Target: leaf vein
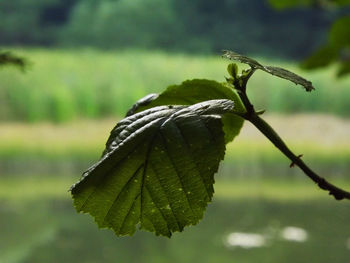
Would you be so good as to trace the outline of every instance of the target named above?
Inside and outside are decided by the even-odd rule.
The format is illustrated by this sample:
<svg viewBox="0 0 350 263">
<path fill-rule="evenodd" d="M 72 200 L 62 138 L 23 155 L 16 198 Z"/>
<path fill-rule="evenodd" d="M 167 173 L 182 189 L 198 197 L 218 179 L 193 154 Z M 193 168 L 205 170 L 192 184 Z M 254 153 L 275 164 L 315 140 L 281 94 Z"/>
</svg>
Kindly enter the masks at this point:
<svg viewBox="0 0 350 263">
<path fill-rule="evenodd" d="M 134 199 L 134 200 L 129 209 L 127 214 L 124 218 L 121 226 L 119 229 L 119 233 L 120 233 L 124 226 L 127 218 L 132 210 L 135 204 L 135 202 L 140 196 L 140 194 L 138 194 Z"/>
<path fill-rule="evenodd" d="M 173 159 L 169 153 L 169 150 L 167 146 L 166 141 L 162 132 L 159 134 L 161 134 L 163 141 L 163 143 L 166 149 L 166 152 L 168 156 L 170 161 L 176 172 L 176 174 L 182 187 L 184 190 L 185 191 L 183 191 L 186 198 L 188 204 L 194 217 L 195 218 L 196 218 L 191 204 L 189 200 L 189 198 L 185 190 L 184 183 L 183 182 L 180 177 L 178 168 L 177 168 Z"/>
<path fill-rule="evenodd" d="M 178 219 L 173 210 L 173 206 L 170 201 L 167 195 L 166 194 L 165 188 L 164 187 L 159 178 L 158 173 L 151 164 L 150 168 L 154 171 L 156 179 L 157 179 L 166 198 L 171 209 L 170 209 L 173 216 L 177 225 L 179 230 L 181 229 L 179 220 Z"/>
<path fill-rule="evenodd" d="M 119 198 L 121 194 L 129 183 L 130 183 L 133 178 L 137 175 L 140 170 L 144 166 L 143 162 L 136 170 L 126 183 L 124 185 L 120 191 L 119 192 L 112 204 L 108 210 L 106 214 L 103 219 L 103 224 L 104 224 L 106 219 L 110 212 L 111 212 L 112 208 L 115 204 Z"/>
<path fill-rule="evenodd" d="M 197 162 L 195 162 L 193 155 L 190 149 L 190 146 L 184 135 L 182 131 L 178 126 L 176 122 L 173 123 L 175 123 L 175 127 L 178 129 L 179 133 L 183 139 L 185 146 L 187 149 L 189 153 L 191 160 L 194 164 L 199 175 L 198 177 L 199 177 L 206 191 L 208 197 L 211 198 L 208 190 L 203 178 L 201 171 L 199 169 Z M 205 127 L 208 129 L 206 126 Z"/>
</svg>

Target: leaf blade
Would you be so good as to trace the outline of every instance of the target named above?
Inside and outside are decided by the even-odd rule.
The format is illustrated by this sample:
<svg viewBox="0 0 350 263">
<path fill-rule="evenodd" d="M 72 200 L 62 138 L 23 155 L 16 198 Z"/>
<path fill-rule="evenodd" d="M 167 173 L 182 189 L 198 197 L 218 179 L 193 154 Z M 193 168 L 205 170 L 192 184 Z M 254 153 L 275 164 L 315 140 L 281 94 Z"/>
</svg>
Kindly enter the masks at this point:
<svg viewBox="0 0 350 263">
<path fill-rule="evenodd" d="M 214 100 L 186 107 L 182 106 L 166 107 L 162 106 L 141 112 L 122 120 L 117 127 L 127 124 L 114 139 L 116 143 L 108 144 L 108 149 L 97 164 L 88 169 L 81 180 L 73 186 L 71 190 L 77 212 L 91 213 L 99 227 L 106 228 L 112 228 L 117 235 L 132 235 L 136 230 L 136 226 L 139 222 L 141 228 L 153 232 L 157 235 L 169 236 L 176 231 L 182 231 L 185 226 L 198 223 L 202 216 L 207 205 L 211 200 L 213 192 L 214 175 L 218 168 L 219 163 L 224 157 L 225 147 L 224 134 L 222 128 L 221 115 L 233 111 L 233 102 L 229 100 Z M 137 125 L 129 120 L 140 119 Z M 148 121 L 143 117 L 152 115 Z"/>
<path fill-rule="evenodd" d="M 158 106 L 165 105 L 190 105 L 205 101 L 219 99 L 227 99 L 232 100 L 235 104 L 235 112 L 245 113 L 245 109 L 237 93 L 230 87 L 225 84 L 210 80 L 202 79 L 194 79 L 185 81 L 179 85 L 174 85 L 170 86 L 158 96 L 154 96 L 152 101 L 148 100 L 148 104 L 144 104 L 137 108 L 137 112 L 138 112 Z M 225 137 L 226 143 L 231 142 L 239 133 L 243 125 L 244 120 L 236 115 L 230 114 L 223 117 Z M 141 99 L 142 102 L 146 97 Z"/>
</svg>

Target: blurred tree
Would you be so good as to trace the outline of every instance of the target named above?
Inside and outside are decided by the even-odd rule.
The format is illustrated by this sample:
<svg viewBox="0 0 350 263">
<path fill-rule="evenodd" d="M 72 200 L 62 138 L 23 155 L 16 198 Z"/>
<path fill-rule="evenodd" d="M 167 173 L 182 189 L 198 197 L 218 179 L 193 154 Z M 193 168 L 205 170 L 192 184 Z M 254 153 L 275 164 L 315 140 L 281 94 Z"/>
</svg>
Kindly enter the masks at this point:
<svg viewBox="0 0 350 263">
<path fill-rule="evenodd" d="M 226 0 L 216 3 L 206 0 L 182 1 L 166 0 L 162 1 L 156 0 L 115 1 L 107 0 L 93 1 L 80 1 L 72 13 L 70 23 L 66 28 L 64 40 L 67 45 L 73 41 L 78 45 L 82 43 L 103 47 L 124 47 L 159 48 L 169 50 L 184 50 L 194 52 L 217 52 L 224 48 L 234 48 L 240 51 L 250 53 L 271 54 L 296 58 L 305 57 L 323 37 L 326 27 L 332 22 L 332 17 L 319 12 L 301 10 L 297 11 L 292 10 L 281 14 L 272 10 L 270 6 L 263 1 L 255 0 L 249 2 L 240 0 Z M 300 45 L 300 39 L 304 40 Z M 293 19 L 297 16 L 298 20 Z"/>
<path fill-rule="evenodd" d="M 126 0 L 112 1 L 107 0 L 105 1 L 80 1 L 78 5 L 74 8 L 71 21 L 66 30 L 65 41 L 69 42 L 73 41 L 77 44 L 88 43 L 102 47 L 106 47 L 110 48 L 117 47 L 159 47 L 163 48 L 172 47 L 178 38 L 181 30 L 172 6 L 172 0 L 138 0 L 130 1 Z"/>
<path fill-rule="evenodd" d="M 59 35 L 60 26 L 66 23 L 69 17 L 69 13 L 72 7 L 78 0 L 12 0 L 10 1 L 0 1 L 0 15 L 1 19 L 0 26 L 0 43 L 8 45 L 11 44 L 19 44 L 24 45 L 33 44 L 38 44 L 47 45 L 56 43 Z"/>
<path fill-rule="evenodd" d="M 212 51 L 218 51 L 222 49 L 234 49 L 244 53 L 256 53 L 273 56 L 282 56 L 289 57 L 294 59 L 304 57 L 314 49 L 318 42 L 322 40 L 324 36 L 324 30 L 331 22 L 334 18 L 330 15 L 312 10 L 289 10 L 282 13 L 274 11 L 265 1 L 255 0 L 248 1 L 234 0 L 226 0 L 215 2 L 208 0 L 194 0 L 190 2 L 183 0 L 177 0 L 175 4 L 177 11 L 186 27 L 188 39 L 196 38 L 200 41 L 209 43 Z"/>
<path fill-rule="evenodd" d="M 281 56 L 295 59 L 304 57 L 314 50 L 319 42 L 323 40 L 328 26 L 335 18 L 336 14 L 311 10 L 288 10 L 281 13 L 273 9 L 266 1 L 254 0 L 249 1 L 239 0 L 224 0 L 217 2 L 206 0 L 194 0 L 189 2 L 182 0 L 63 0 L 13 0 L 11 1 L 0 1 L 0 44 L 11 45 L 38 45 L 95 46 L 105 48 L 150 48 L 196 52 L 217 52 L 224 48 L 231 48 L 246 53 L 257 53 L 267 56 Z"/>
<path fill-rule="evenodd" d="M 328 38 L 325 43 L 320 47 L 300 65 L 306 69 L 315 69 L 327 66 L 336 61 L 339 65 L 337 76 L 340 77 L 350 74 L 350 15 L 344 15 L 334 22 L 329 32 Z M 296 1 L 288 0 L 284 1 L 270 0 L 270 3 L 275 7 L 279 9 L 290 8 L 300 6 L 327 9 L 333 12 L 338 7 L 342 7 L 341 13 L 348 13 L 350 10 L 350 0 L 300 0 Z"/>
</svg>

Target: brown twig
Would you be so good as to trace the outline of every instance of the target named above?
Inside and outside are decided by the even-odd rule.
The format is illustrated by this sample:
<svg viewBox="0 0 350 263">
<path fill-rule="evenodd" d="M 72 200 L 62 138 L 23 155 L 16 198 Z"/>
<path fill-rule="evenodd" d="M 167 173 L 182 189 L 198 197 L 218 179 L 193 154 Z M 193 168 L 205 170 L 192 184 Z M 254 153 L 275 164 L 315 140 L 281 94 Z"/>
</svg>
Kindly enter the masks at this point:
<svg viewBox="0 0 350 263">
<path fill-rule="evenodd" d="M 240 116 L 249 121 L 271 141 L 285 156 L 291 160 L 292 164 L 297 166 L 312 180 L 322 189 L 328 191 L 330 195 L 334 196 L 335 200 L 341 200 L 346 199 L 350 200 L 350 193 L 330 183 L 326 180 L 317 174 L 306 165 L 300 157 L 296 155 L 291 151 L 280 137 L 267 122 L 264 121 L 255 110 L 247 95 L 246 90 L 246 86 L 248 79 L 253 75 L 249 73 L 243 81 L 237 81 L 234 88 L 237 90 L 240 97 L 247 111 L 245 114 L 240 114 Z M 253 73 L 254 69 L 250 72 Z"/>
</svg>

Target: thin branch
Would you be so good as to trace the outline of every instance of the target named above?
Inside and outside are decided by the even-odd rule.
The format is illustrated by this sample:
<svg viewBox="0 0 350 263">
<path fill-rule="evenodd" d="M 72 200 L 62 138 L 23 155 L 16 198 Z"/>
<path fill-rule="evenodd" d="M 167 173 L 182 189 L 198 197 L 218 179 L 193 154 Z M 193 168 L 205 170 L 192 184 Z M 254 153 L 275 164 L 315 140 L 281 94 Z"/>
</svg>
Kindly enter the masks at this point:
<svg viewBox="0 0 350 263">
<path fill-rule="evenodd" d="M 253 114 L 247 119 L 268 138 L 284 155 L 292 161 L 292 164 L 296 165 L 312 180 L 322 189 L 328 191 L 330 195 L 333 195 L 335 199 L 339 200 L 346 199 L 350 199 L 350 193 L 340 188 L 333 185 L 323 178 L 318 175 L 312 170 L 302 161 L 300 157 L 295 155 L 287 146 L 274 130 L 273 131 L 272 127 L 256 114 Z"/>
<path fill-rule="evenodd" d="M 271 141 L 285 156 L 291 160 L 292 164 L 297 166 L 312 180 L 322 189 L 327 191 L 337 200 L 347 199 L 350 200 L 350 193 L 330 183 L 326 180 L 317 174 L 312 170 L 301 160 L 300 156 L 295 155 L 287 146 L 277 133 L 273 129 L 270 125 L 261 118 L 259 116 L 257 112 L 255 112 L 254 108 L 247 95 L 245 86 L 243 87 L 239 85 L 240 83 L 235 83 L 239 86 L 235 86 L 242 101 L 247 110 L 248 111 L 244 114 L 239 115 L 249 121 Z M 241 83 L 245 83 L 246 85 L 247 80 L 243 80 Z M 249 78 L 250 78 L 252 74 L 249 74 Z"/>
<path fill-rule="evenodd" d="M 238 92 L 240 97 L 247 111 L 247 115 L 248 114 L 255 112 L 254 106 L 251 103 L 247 95 L 246 91 L 247 83 L 252 75 L 255 73 L 256 70 L 257 69 L 251 66 L 251 67 L 246 73 L 245 71 L 245 75 L 240 75 L 236 80 L 235 78 L 234 87 Z"/>
</svg>

